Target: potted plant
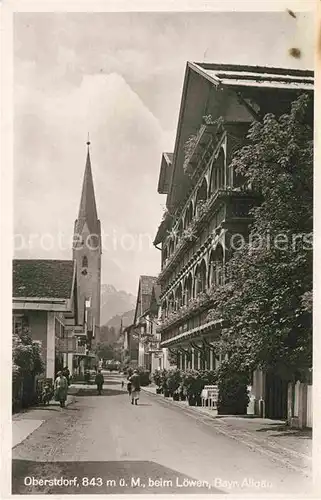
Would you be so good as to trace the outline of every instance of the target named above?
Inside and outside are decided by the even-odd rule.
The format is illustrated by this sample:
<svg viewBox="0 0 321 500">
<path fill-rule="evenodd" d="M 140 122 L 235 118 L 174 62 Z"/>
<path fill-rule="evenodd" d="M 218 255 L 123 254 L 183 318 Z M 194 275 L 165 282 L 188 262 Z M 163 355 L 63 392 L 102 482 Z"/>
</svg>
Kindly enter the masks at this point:
<svg viewBox="0 0 321 500">
<path fill-rule="evenodd" d="M 162 386 L 161 388 L 162 382 L 162 375 L 160 370 L 156 370 L 153 375 L 152 377 L 153 381 L 156 385 L 156 394 L 161 394 L 162 390 Z"/>
<path fill-rule="evenodd" d="M 170 396 L 169 391 L 167 385 L 167 380 L 168 372 L 166 369 L 162 369 L 160 373 L 161 381 L 161 389 L 164 396 L 164 397 L 168 397 Z"/>
<path fill-rule="evenodd" d="M 201 394 L 203 389 L 205 385 L 213 385 L 216 381 L 216 373 L 213 371 L 203 371 L 189 370 L 184 373 L 182 378 L 183 382 L 182 385 L 183 391 L 186 395 L 190 406 L 201 406 Z"/>
<path fill-rule="evenodd" d="M 219 389 L 218 406 L 218 414 L 235 415 L 245 415 L 247 412 L 247 407 L 249 403 L 248 385 L 249 381 L 249 376 L 247 372 L 246 373 L 238 371 L 229 366 L 228 361 L 222 363 L 218 369 L 218 385 Z"/>
<path fill-rule="evenodd" d="M 178 387 L 178 389 L 179 399 L 181 401 L 185 401 L 186 399 L 186 393 L 184 387 L 181 382 L 179 389 Z"/>
<path fill-rule="evenodd" d="M 181 382 L 181 375 L 180 370 L 176 369 L 173 369 L 168 372 L 167 381 L 167 387 L 170 393 L 170 395 L 174 397 L 174 394 L 178 389 Z"/>
<path fill-rule="evenodd" d="M 192 406 L 196 406 L 198 402 L 198 397 L 201 393 L 200 386 L 200 376 L 198 371 L 192 370 L 187 370 L 182 377 L 183 382 L 183 386 L 185 390 L 189 405 Z"/>
<path fill-rule="evenodd" d="M 173 394 L 173 400 L 175 401 L 179 401 L 180 399 L 180 395 L 178 391 L 175 391 Z"/>
</svg>

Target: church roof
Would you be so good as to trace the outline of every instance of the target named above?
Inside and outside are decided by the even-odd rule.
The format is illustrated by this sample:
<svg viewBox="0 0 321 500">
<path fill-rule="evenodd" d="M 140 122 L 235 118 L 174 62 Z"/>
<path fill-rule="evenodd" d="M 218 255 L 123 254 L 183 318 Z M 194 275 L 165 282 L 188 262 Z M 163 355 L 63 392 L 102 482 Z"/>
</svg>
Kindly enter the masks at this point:
<svg viewBox="0 0 321 500">
<path fill-rule="evenodd" d="M 76 233 L 80 234 L 82 230 L 86 222 L 90 233 L 96 234 L 100 234 L 100 225 L 98 219 L 95 197 L 94 187 L 91 164 L 90 153 L 88 148 L 85 171 L 83 181 L 82 191 L 78 217 L 75 230 Z"/>
<path fill-rule="evenodd" d="M 61 260 L 15 259 L 13 262 L 13 298 L 32 298 L 65 299 L 70 299 L 72 295 L 75 276 L 75 261 L 71 260 Z"/>
</svg>

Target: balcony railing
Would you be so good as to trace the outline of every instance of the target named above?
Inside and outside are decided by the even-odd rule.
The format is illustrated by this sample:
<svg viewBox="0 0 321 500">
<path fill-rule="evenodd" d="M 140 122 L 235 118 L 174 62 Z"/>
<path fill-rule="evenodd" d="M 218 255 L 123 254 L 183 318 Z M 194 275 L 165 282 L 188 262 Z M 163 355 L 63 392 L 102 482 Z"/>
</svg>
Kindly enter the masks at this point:
<svg viewBox="0 0 321 500">
<path fill-rule="evenodd" d="M 217 139 L 217 135 L 220 124 L 215 122 L 208 122 L 201 125 L 197 133 L 189 138 L 184 145 L 185 156 L 183 166 L 184 172 L 194 178 L 194 176 L 201 166 L 203 164 L 209 160 L 208 156 L 212 154 L 218 141 Z"/>
<path fill-rule="evenodd" d="M 66 338 L 56 338 L 56 349 L 61 353 L 71 353 L 75 354 L 84 355 L 86 354 L 86 345 L 78 345 L 78 344 L 75 337 L 70 337 Z"/>
<path fill-rule="evenodd" d="M 253 200 L 242 200 L 242 198 L 252 197 L 255 198 L 253 194 L 245 190 L 240 190 L 240 188 L 227 188 L 223 189 L 217 189 L 208 200 L 200 201 L 197 206 L 196 213 L 188 227 L 179 238 L 178 242 L 174 251 L 164 262 L 162 271 L 158 274 L 158 281 L 161 282 L 165 276 L 169 273 L 173 265 L 181 254 L 192 242 L 196 240 L 204 222 L 208 219 L 217 200 L 226 197 L 234 197 L 236 198 L 233 210 L 228 212 L 228 217 L 249 217 L 250 210 L 254 205 Z M 237 204 L 240 203 L 240 210 L 237 209 Z"/>
<path fill-rule="evenodd" d="M 210 213 L 213 206 L 218 198 L 230 191 L 224 190 L 217 190 L 211 197 L 211 198 L 198 204 L 198 209 L 187 229 L 186 227 L 179 239 L 175 249 L 172 255 L 167 258 L 163 265 L 163 268 L 161 272 L 158 277 L 158 281 L 161 281 L 165 275 L 169 273 L 173 264 L 177 259 L 184 249 L 185 250 L 192 242 L 196 240 L 198 235 L 199 229 L 201 225 L 205 220 Z"/>
<path fill-rule="evenodd" d="M 196 298 L 191 299 L 187 305 L 183 305 L 176 311 L 171 312 L 162 322 L 162 323 L 158 330 L 160 333 L 177 324 L 187 319 L 192 316 L 197 312 L 201 312 L 211 306 L 213 302 L 211 295 L 207 292 L 200 292 Z"/>
</svg>

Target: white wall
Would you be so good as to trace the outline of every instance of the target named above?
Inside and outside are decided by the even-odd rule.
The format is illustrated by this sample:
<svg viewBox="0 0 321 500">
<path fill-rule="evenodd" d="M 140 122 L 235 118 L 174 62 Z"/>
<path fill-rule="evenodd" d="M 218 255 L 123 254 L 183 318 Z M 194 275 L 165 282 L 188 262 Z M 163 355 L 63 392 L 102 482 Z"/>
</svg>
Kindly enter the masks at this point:
<svg viewBox="0 0 321 500">
<path fill-rule="evenodd" d="M 289 384 L 288 393 L 288 421 L 291 426 L 299 428 L 312 427 L 312 385 L 308 385 L 308 384 L 297 381 L 294 387 L 294 391 L 292 393 L 293 384 Z M 293 414 L 292 411 L 292 406 L 293 408 Z"/>
<path fill-rule="evenodd" d="M 294 400 L 294 417 L 299 417 L 299 409 L 300 391 L 300 383 L 298 380 L 295 385 Z"/>
<path fill-rule="evenodd" d="M 55 312 L 48 312 L 47 319 L 47 345 L 46 374 L 46 378 L 50 378 L 54 379 L 55 373 Z"/>
<path fill-rule="evenodd" d="M 312 398 L 313 392 L 313 387 L 312 385 L 308 385 L 307 390 L 307 418 L 306 423 L 307 427 L 311 427 L 312 429 L 313 417 L 313 402 Z"/>
</svg>

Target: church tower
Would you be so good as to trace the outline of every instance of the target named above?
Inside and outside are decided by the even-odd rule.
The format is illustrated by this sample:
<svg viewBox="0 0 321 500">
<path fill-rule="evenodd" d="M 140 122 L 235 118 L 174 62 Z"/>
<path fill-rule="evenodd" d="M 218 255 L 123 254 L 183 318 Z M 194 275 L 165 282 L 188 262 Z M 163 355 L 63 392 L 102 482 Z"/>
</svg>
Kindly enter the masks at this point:
<svg viewBox="0 0 321 500">
<path fill-rule="evenodd" d="M 80 204 L 78 217 L 74 226 L 73 257 L 77 264 L 78 302 L 78 324 L 82 324 L 86 316 L 86 319 L 89 336 L 93 337 L 94 344 L 99 341 L 100 311 L 101 279 L 101 228 L 97 213 L 89 148 L 90 144 L 88 139 L 87 146 L 87 156 Z M 87 313 L 85 306 L 87 303 Z"/>
</svg>

